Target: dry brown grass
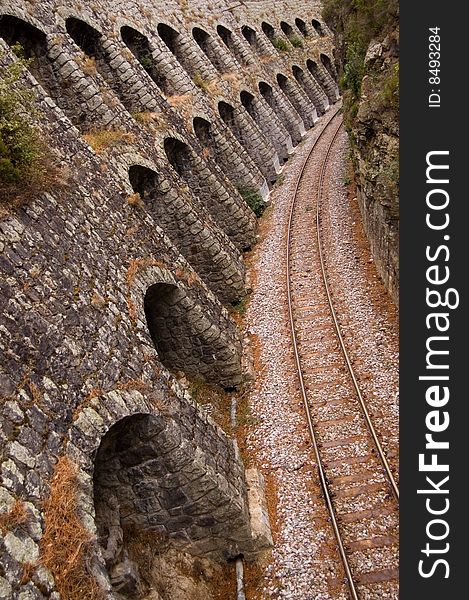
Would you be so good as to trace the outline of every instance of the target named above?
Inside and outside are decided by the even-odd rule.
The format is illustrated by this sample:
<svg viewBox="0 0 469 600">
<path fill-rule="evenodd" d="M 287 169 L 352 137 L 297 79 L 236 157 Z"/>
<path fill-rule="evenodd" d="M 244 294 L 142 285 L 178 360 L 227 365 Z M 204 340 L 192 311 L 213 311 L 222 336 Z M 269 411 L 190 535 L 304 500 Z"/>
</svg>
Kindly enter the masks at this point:
<svg viewBox="0 0 469 600">
<path fill-rule="evenodd" d="M 129 289 L 132 287 L 136 277 L 139 271 L 146 268 L 153 266 L 159 267 L 166 270 L 167 266 L 163 262 L 155 259 L 147 258 L 142 258 L 140 259 L 132 259 L 130 262 L 129 267 L 126 274 L 126 284 Z"/>
<path fill-rule="evenodd" d="M 239 90 L 240 88 L 241 82 L 239 74 L 234 72 L 226 72 L 228 73 L 224 73 L 221 77 L 222 81 L 228 82 L 229 83 L 234 86 L 235 90 Z"/>
<path fill-rule="evenodd" d="M 189 94 L 177 95 L 173 95 L 166 98 L 171 107 L 178 110 L 176 111 L 186 120 L 191 118 L 193 107 L 193 98 L 192 94 L 188 93 Z"/>
<path fill-rule="evenodd" d="M 155 556 L 168 549 L 168 542 L 166 538 L 160 534 L 148 531 L 144 531 L 131 526 L 126 526 L 123 531 L 126 548 L 128 550 L 130 558 L 138 564 L 140 576 L 148 586 L 152 586 L 153 574 L 153 565 Z"/>
<path fill-rule="evenodd" d="M 177 278 L 186 282 L 189 287 L 192 287 L 195 282 L 197 281 L 197 275 L 195 271 L 187 272 L 185 269 L 181 268 L 177 268 L 175 274 Z"/>
<path fill-rule="evenodd" d="M 23 564 L 23 569 L 20 581 L 20 584 L 23 585 L 27 584 L 31 579 L 38 565 L 34 563 L 27 562 Z"/>
<path fill-rule="evenodd" d="M 158 113 L 149 111 L 144 111 L 142 112 L 138 112 L 132 113 L 133 118 L 139 123 L 147 125 L 150 124 L 154 124 L 159 125 Z"/>
<path fill-rule="evenodd" d="M 3 535 L 18 528 L 19 527 L 26 526 L 30 520 L 30 514 L 22 501 L 16 499 L 9 511 L 0 514 L 0 530 Z"/>
<path fill-rule="evenodd" d="M 97 291 L 94 291 L 91 297 L 91 298 L 90 302 L 93 307 L 98 308 L 102 308 L 106 306 L 108 302 L 108 298 L 106 297 L 101 296 Z"/>
<path fill-rule="evenodd" d="M 84 74 L 89 76 L 93 76 L 97 74 L 97 70 L 96 61 L 94 57 L 83 55 L 79 62 L 81 69 Z"/>
<path fill-rule="evenodd" d="M 223 92 L 220 88 L 218 80 L 212 80 L 207 83 L 205 92 L 212 96 L 220 95 L 219 94 Z"/>
<path fill-rule="evenodd" d="M 149 388 L 149 384 L 145 382 L 141 379 L 132 379 L 125 382 L 122 382 L 118 384 L 116 389 L 123 391 L 136 390 L 142 392 L 148 392 Z"/>
<path fill-rule="evenodd" d="M 135 142 L 135 138 L 134 134 L 118 129 L 109 129 L 105 130 L 99 130 L 93 131 L 83 136 L 86 142 L 98 153 L 110 148 L 120 145 L 128 144 L 132 144 Z"/>
<path fill-rule="evenodd" d="M 30 381 L 28 385 L 33 399 L 34 404 L 37 406 L 42 404 L 43 398 L 42 393 L 38 387 L 37 385 Z"/>
<path fill-rule="evenodd" d="M 68 175 L 66 167 L 59 167 L 56 162 L 55 156 L 48 150 L 44 141 L 40 148 L 41 157 L 35 167 L 26 173 L 21 181 L 13 184 L 0 181 L 0 221 L 12 215 L 17 209 L 38 197 L 45 192 L 53 193 L 67 188 L 68 184 Z"/>
<path fill-rule="evenodd" d="M 228 435 L 232 435 L 233 431 L 231 423 L 231 394 L 227 392 L 215 384 L 212 384 L 198 378 L 188 380 L 189 385 L 188 389 L 191 396 L 198 405 L 211 405 L 212 409 L 211 416 L 217 425 Z"/>
<path fill-rule="evenodd" d="M 77 498 L 78 470 L 76 465 L 67 457 L 63 456 L 57 462 L 51 482 L 49 496 L 44 504 L 45 531 L 40 544 L 40 560 L 43 565 L 50 570 L 54 577 L 57 590 L 61 596 L 62 600 L 75 600 L 79 599 L 94 600 L 104 600 L 104 594 L 88 568 L 95 550 L 91 534 L 84 526 L 77 513 Z"/>
<path fill-rule="evenodd" d="M 128 310 L 130 321 L 134 327 L 137 323 L 137 311 L 136 304 L 132 299 L 129 294 L 126 299 Z"/>
<path fill-rule="evenodd" d="M 188 93 L 188 94 L 179 95 L 175 95 L 169 96 L 166 98 L 168 102 L 172 107 L 177 108 L 182 108 L 180 107 L 185 106 L 188 104 L 192 103 L 192 94 Z"/>
<path fill-rule="evenodd" d="M 144 206 L 144 203 L 139 193 L 135 193 L 129 196 L 128 195 L 127 201 L 128 205 L 134 207 L 138 207 L 140 208 Z"/>
<path fill-rule="evenodd" d="M 101 388 L 92 388 L 85 398 L 77 405 L 73 412 L 72 417 L 72 421 L 75 421 L 83 410 L 91 405 L 91 401 L 95 398 L 104 395 L 105 391 Z"/>
</svg>

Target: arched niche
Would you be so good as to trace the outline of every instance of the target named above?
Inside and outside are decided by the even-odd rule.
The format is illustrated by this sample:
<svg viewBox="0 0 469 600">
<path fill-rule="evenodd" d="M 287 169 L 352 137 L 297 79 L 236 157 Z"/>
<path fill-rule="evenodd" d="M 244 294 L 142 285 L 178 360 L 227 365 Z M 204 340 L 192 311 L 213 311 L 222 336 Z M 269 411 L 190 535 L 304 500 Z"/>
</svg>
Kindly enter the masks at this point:
<svg viewBox="0 0 469 600">
<path fill-rule="evenodd" d="M 325 35 L 323 27 L 321 23 L 316 19 L 312 19 L 312 25 L 317 34 L 322 37 Z"/>
<path fill-rule="evenodd" d="M 163 93 L 170 95 L 173 91 L 167 78 L 159 70 L 148 38 L 144 34 L 129 26 L 123 26 L 121 29 L 121 36 L 123 41 L 132 53 L 137 59 L 143 68 Z"/>
<path fill-rule="evenodd" d="M 2 14 L 0 17 L 0 37 L 4 39 L 7 44 L 16 51 L 18 55 L 30 60 L 28 68 L 33 75 L 50 95 L 55 98 L 58 94 L 56 78 L 50 61 L 48 57 L 48 46 L 47 37 L 45 33 L 31 24 L 15 16 Z"/>
<path fill-rule="evenodd" d="M 174 371 L 182 371 L 186 374 L 229 387 L 240 382 L 240 348 L 219 329 L 210 315 L 180 286 L 161 282 L 152 285 L 147 289 L 144 300 L 144 310 L 149 332 L 160 359 L 165 366 Z"/>
<path fill-rule="evenodd" d="M 304 37 L 307 37 L 308 33 L 307 29 L 306 24 L 302 19 L 298 18 L 295 19 L 295 24 L 297 28 Z"/>
</svg>

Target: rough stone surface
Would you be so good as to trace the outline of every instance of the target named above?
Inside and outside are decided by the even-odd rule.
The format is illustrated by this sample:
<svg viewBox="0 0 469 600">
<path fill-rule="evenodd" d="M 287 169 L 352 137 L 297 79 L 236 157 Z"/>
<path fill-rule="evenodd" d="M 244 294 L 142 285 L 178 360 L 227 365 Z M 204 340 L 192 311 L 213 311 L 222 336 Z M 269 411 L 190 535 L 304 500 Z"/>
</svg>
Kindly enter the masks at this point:
<svg viewBox="0 0 469 600">
<path fill-rule="evenodd" d="M 256 242 L 256 219 L 238 191 L 242 186 L 266 195 L 288 154 L 331 97 L 332 85 L 312 76 L 300 85 L 292 73 L 293 64 L 307 72 L 306 60 L 319 61 L 319 52 L 332 53 L 331 35 L 319 37 L 309 23 L 319 15 L 319 2 L 261 1 L 230 6 L 229 2 L 134 2 L 92 3 L 4 0 L 0 4 L 0 60 L 4 65 L 16 60 L 10 46 L 19 41 L 32 62 L 21 81 L 37 94 L 37 125 L 60 169 L 60 182 L 25 206 L 0 216 L 0 350 L 2 511 L 10 510 L 15 498 L 26 504 L 31 521 L 8 532 L 0 543 L 1 566 L 0 595 L 15 598 L 58 598 L 52 573 L 37 568 L 28 582 L 21 579 L 25 563 L 37 561 L 44 525 L 43 505 L 58 456 L 67 455 L 79 466 L 79 504 L 82 520 L 99 544 L 100 581 L 109 588 L 111 566 L 119 563 L 126 526 L 150 527 L 192 552 L 222 559 L 259 550 L 252 533 L 244 468 L 233 443 L 195 403 L 177 379 L 181 371 L 228 388 L 239 385 L 244 377 L 240 336 L 225 306 L 244 296 L 244 270 L 241 251 Z M 300 16 L 307 25 L 303 47 L 279 53 L 260 27 L 266 13 L 277 31 L 281 21 Z M 126 453 L 111 444 L 122 423 L 129 425 L 121 439 L 127 441 Z M 97 134 L 114 130 L 115 141 L 98 150 Z M 170 138 L 186 149 L 172 161 L 166 152 Z M 219 111 L 221 102 L 232 108 L 226 123 Z M 111 473 L 102 459 L 105 455 L 118 471 Z M 128 565 L 124 585 L 132 579 L 132 567 Z M 194 40 L 193 27 L 203 30 Z"/>
<path fill-rule="evenodd" d="M 395 302 L 398 303 L 399 283 L 399 194 L 398 188 L 399 170 L 398 160 L 399 152 L 399 123 L 396 106 L 383 103 L 382 95 L 391 80 L 395 80 L 398 76 L 397 66 L 398 50 L 397 32 L 392 32 L 382 42 L 375 41 L 371 43 L 366 56 L 365 64 L 367 72 L 362 82 L 362 90 L 357 117 L 352 133 L 355 143 L 355 153 L 358 169 L 358 194 L 364 225 L 378 270 Z"/>
</svg>

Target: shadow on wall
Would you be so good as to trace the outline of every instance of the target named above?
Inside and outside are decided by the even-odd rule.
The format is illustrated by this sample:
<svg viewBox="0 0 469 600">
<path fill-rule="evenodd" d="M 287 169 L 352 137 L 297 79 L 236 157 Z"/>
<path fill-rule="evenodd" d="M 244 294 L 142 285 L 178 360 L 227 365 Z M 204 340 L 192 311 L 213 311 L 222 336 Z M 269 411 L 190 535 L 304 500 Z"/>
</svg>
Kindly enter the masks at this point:
<svg viewBox="0 0 469 600">
<path fill-rule="evenodd" d="M 226 387 L 237 386 L 242 380 L 240 358 L 241 346 L 230 341 L 208 317 L 205 310 L 191 299 L 184 290 L 175 285 L 163 283 L 153 284 L 147 291 L 144 300 L 144 309 L 149 331 L 159 357 L 163 364 L 168 368 L 175 371 L 179 370 L 191 376 L 199 377 Z"/>
</svg>

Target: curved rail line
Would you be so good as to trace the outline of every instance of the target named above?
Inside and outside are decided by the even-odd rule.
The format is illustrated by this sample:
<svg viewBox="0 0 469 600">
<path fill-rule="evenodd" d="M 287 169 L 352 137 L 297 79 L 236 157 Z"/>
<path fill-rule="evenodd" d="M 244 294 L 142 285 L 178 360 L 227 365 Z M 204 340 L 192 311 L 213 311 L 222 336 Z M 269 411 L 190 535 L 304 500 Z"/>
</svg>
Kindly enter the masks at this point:
<svg viewBox="0 0 469 600">
<path fill-rule="evenodd" d="M 290 254 L 292 238 L 292 223 L 297 198 L 301 182 L 309 161 L 318 143 L 339 113 L 338 108 L 326 124 L 315 141 L 302 166 L 296 182 L 293 199 L 291 204 L 287 230 L 287 244 L 286 259 L 288 308 L 292 342 L 302 398 L 310 436 L 318 467 L 319 476 L 325 500 L 338 546 L 338 550 L 343 564 L 352 599 L 359 600 L 357 588 L 342 537 L 327 478 L 322 460 L 303 374 L 294 318 L 291 284 L 291 265 Z M 395 499 L 399 500 L 399 489 L 387 459 L 377 435 L 356 377 L 341 333 L 339 324 L 332 300 L 325 267 L 323 246 L 320 231 L 321 226 L 320 207 L 327 165 L 334 143 L 342 126 L 342 119 L 340 119 L 321 165 L 316 192 L 317 198 L 316 217 L 318 252 L 324 286 L 337 338 L 365 420 Z"/>
</svg>

